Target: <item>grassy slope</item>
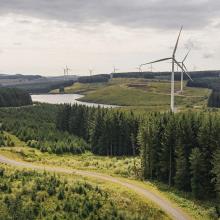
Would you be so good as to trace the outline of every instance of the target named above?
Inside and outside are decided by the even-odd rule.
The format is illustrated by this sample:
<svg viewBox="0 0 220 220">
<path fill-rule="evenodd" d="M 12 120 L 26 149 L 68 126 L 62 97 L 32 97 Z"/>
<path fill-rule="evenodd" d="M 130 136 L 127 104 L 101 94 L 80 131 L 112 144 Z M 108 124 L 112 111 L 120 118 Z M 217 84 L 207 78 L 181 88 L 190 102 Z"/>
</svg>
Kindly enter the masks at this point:
<svg viewBox="0 0 220 220">
<path fill-rule="evenodd" d="M 77 83 L 70 87 L 65 88 L 65 93 L 80 93 L 86 95 L 80 101 L 86 101 L 98 103 L 111 104 L 126 106 L 136 106 L 148 108 L 152 109 L 162 109 L 166 110 L 169 109 L 170 101 L 170 82 L 166 81 L 151 81 L 143 79 L 122 79 L 118 78 L 108 83 L 104 83 L 84 84 Z M 209 95 L 210 91 L 208 89 L 194 88 L 186 87 L 184 83 L 184 93 L 182 94 L 176 93 L 176 104 L 180 107 L 202 106 L 206 105 L 207 99 Z M 180 88 L 180 82 L 176 82 L 176 86 L 175 91 L 177 92 Z"/>
<path fill-rule="evenodd" d="M 8 134 L 15 143 L 15 147 L 10 148 L 8 147 L 0 148 L 0 152 L 1 154 L 17 160 L 23 160 L 29 162 L 33 162 L 37 164 L 45 164 L 48 166 L 59 166 L 77 169 L 89 170 L 93 170 L 97 172 L 101 172 L 106 173 L 112 175 L 131 177 L 126 181 L 131 181 L 142 186 L 152 190 L 157 193 L 174 202 L 174 204 L 179 206 L 194 217 L 194 219 L 211 219 L 210 214 L 212 211 L 212 207 L 214 205 L 210 202 L 203 202 L 197 201 L 192 198 L 190 194 L 184 193 L 174 189 L 170 188 L 163 184 L 157 183 L 147 182 L 143 182 L 135 179 L 135 174 L 138 174 L 134 170 L 134 158 L 114 158 L 95 156 L 91 154 L 75 155 L 66 155 L 58 156 L 53 154 L 43 153 L 35 149 L 32 149 L 26 146 L 24 142 L 22 142 L 18 139 L 12 135 Z M 112 187 L 112 184 L 101 181 L 103 185 L 109 189 Z M 136 168 L 138 171 L 139 167 L 139 159 L 137 158 L 135 160 Z M 117 189 L 121 188 L 115 185 L 114 188 Z"/>
</svg>

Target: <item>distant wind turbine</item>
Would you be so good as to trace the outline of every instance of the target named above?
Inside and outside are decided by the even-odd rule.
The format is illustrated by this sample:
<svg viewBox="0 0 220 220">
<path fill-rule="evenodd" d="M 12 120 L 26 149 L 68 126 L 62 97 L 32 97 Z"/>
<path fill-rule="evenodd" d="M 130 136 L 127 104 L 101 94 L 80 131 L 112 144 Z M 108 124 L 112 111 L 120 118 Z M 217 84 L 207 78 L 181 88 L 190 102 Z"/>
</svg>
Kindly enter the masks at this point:
<svg viewBox="0 0 220 220">
<path fill-rule="evenodd" d="M 135 68 L 136 69 L 140 71 L 138 72 L 142 72 L 142 68 L 141 65 Z"/>
<path fill-rule="evenodd" d="M 89 69 L 90 78 L 93 74 L 94 69 L 93 71 L 93 69 Z"/>
<path fill-rule="evenodd" d="M 184 70 L 185 68 L 185 72 L 188 73 L 189 73 L 187 69 L 185 64 L 184 63 L 188 56 L 191 50 L 190 48 L 186 55 L 182 61 L 183 62 L 180 62 L 181 65 Z M 182 70 L 181 72 L 181 89 L 180 91 L 182 94 L 183 90 L 183 76 L 184 72 Z M 193 81 L 189 74 L 187 74 L 191 81 Z"/>
<path fill-rule="evenodd" d="M 175 57 L 178 46 L 179 41 L 183 26 L 182 28 L 181 26 L 181 28 L 178 35 L 177 39 L 172 55 L 172 57 L 169 57 L 161 59 L 146 63 L 142 64 L 141 65 L 141 66 L 146 65 L 152 64 L 154 63 L 161 62 L 169 60 L 173 61 L 172 62 L 171 79 L 171 100 L 170 104 L 171 112 L 175 112 L 174 101 L 174 85 L 175 87 L 174 82 L 175 84 L 174 80 L 175 64 L 185 73 L 189 77 L 188 73 L 186 73 L 184 69 L 176 59 L 176 57 Z"/>
<path fill-rule="evenodd" d="M 116 72 L 116 71 L 120 70 L 118 69 L 114 66 L 113 68 L 113 72 L 111 72 L 110 77 L 111 81 L 113 77 L 113 73 L 114 75 Z"/>
</svg>

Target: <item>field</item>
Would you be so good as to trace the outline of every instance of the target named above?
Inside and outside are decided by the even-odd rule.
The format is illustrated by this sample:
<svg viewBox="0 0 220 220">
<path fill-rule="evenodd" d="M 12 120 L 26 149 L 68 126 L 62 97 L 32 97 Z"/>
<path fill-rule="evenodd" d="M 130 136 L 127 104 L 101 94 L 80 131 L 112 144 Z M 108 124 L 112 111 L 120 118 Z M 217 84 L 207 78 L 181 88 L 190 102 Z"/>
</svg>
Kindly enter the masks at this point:
<svg viewBox="0 0 220 220">
<path fill-rule="evenodd" d="M 64 88 L 66 93 L 79 93 L 85 95 L 84 97 L 79 100 L 84 101 L 106 104 L 110 104 L 135 108 L 136 107 L 148 109 L 150 110 L 155 109 L 165 110 L 169 109 L 170 101 L 170 81 L 155 81 L 144 79 L 125 79 L 120 78 L 114 79 L 108 83 L 101 83 L 83 84 L 77 83 L 72 86 Z M 209 89 L 187 87 L 185 86 L 186 82 L 184 82 L 184 91 L 182 94 L 179 92 L 180 88 L 180 82 L 176 80 L 175 87 L 176 97 L 175 101 L 178 108 L 194 108 L 192 107 L 201 108 L 207 106 L 207 100 L 210 93 Z M 54 93 L 58 91 L 54 90 L 51 92 Z"/>
</svg>

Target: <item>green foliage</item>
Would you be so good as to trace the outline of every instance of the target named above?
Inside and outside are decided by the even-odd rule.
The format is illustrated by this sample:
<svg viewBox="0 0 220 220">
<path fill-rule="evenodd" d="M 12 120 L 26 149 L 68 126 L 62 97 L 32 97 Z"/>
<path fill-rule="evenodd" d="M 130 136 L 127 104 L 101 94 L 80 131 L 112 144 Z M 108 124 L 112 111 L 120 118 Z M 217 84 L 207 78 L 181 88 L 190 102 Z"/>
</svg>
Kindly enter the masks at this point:
<svg viewBox="0 0 220 220">
<path fill-rule="evenodd" d="M 8 146 L 13 147 L 14 146 L 14 142 L 11 140 L 10 136 L 4 134 L 2 127 L 0 125 L 0 147 Z"/>
<path fill-rule="evenodd" d="M 91 149 L 93 153 L 101 155 L 119 156 L 124 155 L 135 155 L 138 153 L 137 134 L 138 130 L 139 120 L 132 112 L 128 113 L 119 112 L 112 109 L 92 108 L 80 105 L 74 104 L 76 105 L 64 105 L 59 114 L 57 120 L 57 128 L 63 131 L 68 131 L 68 132 L 83 138 L 91 144 Z"/>
<path fill-rule="evenodd" d="M 181 190 L 192 192 L 195 197 L 201 199 L 216 198 L 216 190 L 218 190 L 218 156 L 215 157 L 215 163 L 213 160 L 215 153 L 219 151 L 220 141 L 220 120 L 218 114 L 207 114 L 187 112 L 188 113 L 171 114 L 173 113 L 155 114 L 149 114 L 143 122 L 140 129 L 139 136 L 139 142 L 141 146 L 142 169 L 144 178 L 162 181 L 170 186 L 174 186 Z"/>
<path fill-rule="evenodd" d="M 52 152 L 57 154 L 61 154 L 67 152 L 76 154 L 84 152 L 87 148 L 87 144 L 82 139 L 75 136 L 71 135 L 66 132 L 62 132 L 56 129 L 55 121 L 60 107 L 46 104 L 42 104 L 24 108 L 20 108 L 18 112 L 17 109 L 9 108 L 11 109 L 0 109 L 0 121 L 3 125 L 3 128 L 8 131 L 17 136 L 20 140 L 24 141 L 31 147 L 39 149 L 43 152 Z M 0 135 L 0 144 L 1 142 L 1 133 Z"/>
<path fill-rule="evenodd" d="M 205 175 L 204 168 L 204 159 L 203 155 L 199 149 L 198 148 L 194 148 L 190 156 L 190 161 L 191 167 L 190 165 L 191 171 L 191 176 L 192 174 L 191 180 L 191 184 L 192 192 L 195 198 L 199 198 L 199 199 L 203 198 L 205 194 L 204 189 L 204 173 Z"/>
<path fill-rule="evenodd" d="M 216 191 L 219 199 L 220 201 L 220 149 L 217 149 L 214 155 L 214 158 L 213 163 L 214 167 L 213 171 L 215 175 L 216 179 L 215 178 L 216 186 Z"/>
<path fill-rule="evenodd" d="M 38 173 L 34 171 L 12 171 L 6 170 L 4 176 L 0 178 L 0 219 L 6 219 L 4 220 L 15 219 L 29 220 L 40 219 L 74 219 L 79 220 L 83 219 L 94 220 L 103 220 L 146 219 L 148 216 L 144 216 L 143 212 L 134 213 L 122 205 L 116 205 L 115 202 L 110 194 L 96 186 L 86 182 L 75 181 L 70 183 L 66 181 L 62 181 L 59 177 L 45 173 Z M 161 218 L 162 214 L 159 215 Z"/>
<path fill-rule="evenodd" d="M 208 77 L 208 76 L 203 78 L 199 78 L 192 81 L 188 81 L 187 84 L 187 86 L 192 87 L 209 88 L 209 89 L 218 90 L 220 89 L 219 82 L 220 84 L 219 72 L 216 77 L 212 78 L 214 77 Z"/>
<path fill-rule="evenodd" d="M 209 95 L 208 103 L 208 107 L 213 107 L 220 108 L 220 91 L 218 90 L 213 90 L 210 96 Z"/>
<path fill-rule="evenodd" d="M 30 95 L 26 92 L 22 90 L 13 88 L 0 88 L 0 107 L 12 107 L 21 106 L 30 105 L 32 104 L 32 100 Z"/>
</svg>

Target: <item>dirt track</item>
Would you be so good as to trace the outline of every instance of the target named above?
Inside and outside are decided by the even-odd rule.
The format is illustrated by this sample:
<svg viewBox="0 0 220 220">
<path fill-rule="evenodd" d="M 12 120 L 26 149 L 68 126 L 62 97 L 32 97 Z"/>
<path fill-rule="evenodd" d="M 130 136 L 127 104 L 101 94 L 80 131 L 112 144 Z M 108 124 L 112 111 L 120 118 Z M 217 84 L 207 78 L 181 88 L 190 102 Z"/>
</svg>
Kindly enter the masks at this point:
<svg viewBox="0 0 220 220">
<path fill-rule="evenodd" d="M 152 201 L 159 206 L 174 219 L 179 220 L 187 220 L 191 219 L 190 217 L 186 215 L 183 211 L 178 208 L 173 206 L 170 202 L 161 197 L 155 193 L 134 183 L 130 183 L 125 180 L 127 179 L 118 178 L 98 173 L 94 172 L 77 170 L 61 168 L 57 167 L 50 167 L 38 165 L 35 165 L 31 163 L 23 162 L 19 162 L 8 158 L 4 156 L 0 155 L 0 163 L 4 163 L 10 165 L 18 167 L 28 168 L 36 170 L 45 170 L 51 172 L 55 172 L 69 174 L 73 174 L 80 175 L 86 177 L 91 177 L 93 178 L 111 182 L 115 183 L 130 189 L 143 196 Z"/>
</svg>

